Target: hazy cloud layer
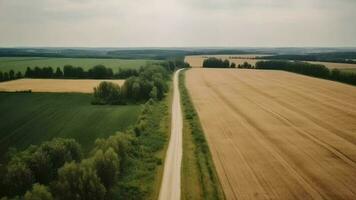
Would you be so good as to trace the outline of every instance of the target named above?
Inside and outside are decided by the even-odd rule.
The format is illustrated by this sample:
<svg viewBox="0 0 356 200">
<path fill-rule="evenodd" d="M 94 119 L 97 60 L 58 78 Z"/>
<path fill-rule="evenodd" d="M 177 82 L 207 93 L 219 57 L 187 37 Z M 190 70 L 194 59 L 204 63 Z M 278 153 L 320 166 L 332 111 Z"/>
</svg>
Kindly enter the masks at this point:
<svg viewBox="0 0 356 200">
<path fill-rule="evenodd" d="M 356 14 L 356 0 L 351 0 L 0 0 L 0 46 L 104 46 L 109 47 L 156 46 L 356 46 L 356 28 L 355 24 Z"/>
</svg>

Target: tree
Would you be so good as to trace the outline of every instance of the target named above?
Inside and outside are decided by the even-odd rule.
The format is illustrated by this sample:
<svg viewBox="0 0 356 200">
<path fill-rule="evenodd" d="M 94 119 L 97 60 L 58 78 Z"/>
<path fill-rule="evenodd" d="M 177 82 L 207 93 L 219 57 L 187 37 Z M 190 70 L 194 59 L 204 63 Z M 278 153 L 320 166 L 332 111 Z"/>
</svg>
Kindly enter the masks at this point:
<svg viewBox="0 0 356 200">
<path fill-rule="evenodd" d="M 4 80 L 4 77 L 3 72 L 0 71 L 0 82 Z"/>
<path fill-rule="evenodd" d="M 6 81 L 10 80 L 9 73 L 8 72 L 4 72 L 3 80 Z"/>
<path fill-rule="evenodd" d="M 111 82 L 103 81 L 98 86 L 94 88 L 94 94 L 93 92 L 94 100 L 91 102 L 94 104 L 119 104 L 123 103 L 123 100 L 120 91 L 120 86 L 117 84 Z"/>
<path fill-rule="evenodd" d="M 25 73 L 25 77 L 31 78 L 32 76 L 33 78 L 33 72 L 34 74 L 33 70 L 29 67 L 28 66 Z"/>
<path fill-rule="evenodd" d="M 116 183 L 120 168 L 120 162 L 117 153 L 110 147 L 109 149 L 104 152 L 102 150 L 98 150 L 95 154 L 93 158 L 94 166 L 99 177 L 104 186 L 108 189 L 110 189 Z"/>
<path fill-rule="evenodd" d="M 105 196 L 106 192 L 105 188 L 92 165 L 89 161 L 83 161 L 79 164 L 72 162 L 70 163 L 66 163 L 63 167 L 59 169 L 58 174 L 58 181 L 54 185 L 54 190 L 57 198 L 61 200 L 69 200 L 67 199 L 76 200 L 103 200 Z"/>
<path fill-rule="evenodd" d="M 19 79 L 23 77 L 22 73 L 19 71 L 16 73 L 16 78 Z"/>
<path fill-rule="evenodd" d="M 57 66 L 56 71 L 54 75 L 57 79 L 58 78 L 63 77 L 63 73 L 60 67 L 58 67 Z"/>
<path fill-rule="evenodd" d="M 31 191 L 27 191 L 24 197 L 24 200 L 53 200 L 52 194 L 51 194 L 46 186 L 38 184 L 34 184 L 32 189 Z"/>
<path fill-rule="evenodd" d="M 34 178 L 32 173 L 31 171 L 24 163 L 20 162 L 15 162 L 7 166 L 7 172 L 5 178 L 6 185 L 8 186 L 9 191 L 7 191 L 11 196 L 24 194 L 27 190 L 31 188 L 33 181 L 34 183 Z"/>
<path fill-rule="evenodd" d="M 236 64 L 232 62 L 230 66 L 230 68 L 236 68 Z"/>
<path fill-rule="evenodd" d="M 150 98 L 152 98 L 154 100 L 158 100 L 158 94 L 157 87 L 154 86 L 150 93 Z"/>
<path fill-rule="evenodd" d="M 230 63 L 229 60 L 226 59 L 224 60 L 213 57 L 206 59 L 203 61 L 203 67 L 206 68 L 228 68 L 230 67 Z"/>
<path fill-rule="evenodd" d="M 9 79 L 11 80 L 15 79 L 15 74 L 14 70 L 10 70 L 9 73 Z"/>
</svg>

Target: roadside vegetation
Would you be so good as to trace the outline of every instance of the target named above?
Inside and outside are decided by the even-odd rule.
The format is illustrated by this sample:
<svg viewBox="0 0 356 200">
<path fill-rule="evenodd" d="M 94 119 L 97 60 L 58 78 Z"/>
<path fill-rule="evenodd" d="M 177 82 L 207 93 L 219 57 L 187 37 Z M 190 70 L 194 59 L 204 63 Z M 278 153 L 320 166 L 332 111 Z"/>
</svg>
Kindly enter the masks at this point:
<svg viewBox="0 0 356 200">
<path fill-rule="evenodd" d="M 338 69 L 333 69 L 331 70 L 324 66 L 325 65 L 312 64 L 304 62 L 282 61 L 278 61 L 274 60 L 276 61 L 260 61 L 256 63 L 256 69 L 282 70 L 301 74 L 325 79 L 332 80 L 353 85 L 356 85 L 356 73 L 352 73 L 344 72 Z"/>
<path fill-rule="evenodd" d="M 179 78 L 179 87 L 181 95 L 181 100 L 183 111 L 184 120 L 183 135 L 183 152 L 182 175 L 182 199 L 225 199 L 221 186 L 214 167 L 209 148 L 204 135 L 198 116 L 192 103 L 185 84 L 185 71 L 181 71 Z"/>
</svg>

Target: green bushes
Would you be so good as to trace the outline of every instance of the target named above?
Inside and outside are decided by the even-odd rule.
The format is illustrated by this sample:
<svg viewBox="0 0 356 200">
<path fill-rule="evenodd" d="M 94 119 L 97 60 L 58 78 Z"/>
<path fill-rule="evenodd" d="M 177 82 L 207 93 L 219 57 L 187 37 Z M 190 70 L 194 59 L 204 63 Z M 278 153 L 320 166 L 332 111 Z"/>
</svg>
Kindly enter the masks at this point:
<svg viewBox="0 0 356 200">
<path fill-rule="evenodd" d="M 21 72 L 14 73 L 16 72 L 12 70 L 8 71 L 10 72 L 4 72 L 4 73 L 0 71 L 0 82 L 13 80 L 21 78 L 23 78 L 23 76 Z"/>
<path fill-rule="evenodd" d="M 239 63 L 238 68 L 245 69 L 251 69 L 254 67 L 252 65 L 247 62 L 242 63 L 244 64 L 240 64 Z"/>
<path fill-rule="evenodd" d="M 169 72 L 163 67 L 159 65 L 154 66 L 150 66 L 142 67 L 139 71 L 137 76 L 133 76 L 127 79 L 124 84 L 121 88 L 117 85 L 112 83 L 106 82 L 102 82 L 98 87 L 94 88 L 94 97 L 93 104 L 124 104 L 130 102 L 140 102 L 149 100 L 151 98 L 155 100 L 159 100 L 163 99 L 164 95 L 168 90 L 168 86 L 167 82 L 169 78 Z"/>
<path fill-rule="evenodd" d="M 2 188 L 1 192 L 11 196 L 14 195 L 23 195 L 26 191 L 30 189 L 33 183 L 49 184 L 57 175 L 57 169 L 63 166 L 65 162 L 76 161 L 80 160 L 81 156 L 81 149 L 78 143 L 77 143 L 72 139 L 63 139 L 59 138 L 48 142 L 45 142 L 39 146 L 32 146 L 21 152 L 13 154 L 9 162 L 6 166 L 5 172 L 2 178 Z"/>
<path fill-rule="evenodd" d="M 304 62 L 282 61 L 279 61 L 275 60 L 276 61 L 260 61 L 256 63 L 256 69 L 264 69 L 279 70 L 283 70 L 292 72 L 306 75 L 315 77 L 327 79 L 350 84 L 355 85 L 356 85 L 356 74 L 352 73 L 341 72 L 340 70 L 336 69 L 331 70 L 331 71 L 323 65 L 313 64 L 308 63 Z"/>
<path fill-rule="evenodd" d="M 203 63 L 203 68 L 228 68 L 230 67 L 230 63 L 229 60 L 226 59 L 226 60 L 219 59 L 214 57 L 210 57 L 210 58 L 204 60 Z"/>
<path fill-rule="evenodd" d="M 121 104 L 124 102 L 123 98 L 121 94 L 120 86 L 117 84 L 111 82 L 103 81 L 98 86 L 94 88 L 94 92 L 93 94 L 94 98 L 92 102 L 92 104 L 101 105 L 109 104 L 114 105 Z"/>
<path fill-rule="evenodd" d="M 197 182 L 198 186 L 194 185 L 195 188 L 183 188 L 183 190 L 187 190 L 186 192 L 191 195 L 196 195 L 197 191 L 196 187 L 199 187 L 199 190 L 201 190 L 201 196 L 199 196 L 199 199 L 225 199 L 222 189 L 217 176 L 211 156 L 209 148 L 207 144 L 203 130 L 200 123 L 199 117 L 189 96 L 188 91 L 185 85 L 185 77 L 184 72 L 180 74 L 179 81 L 179 87 L 181 95 L 182 107 L 184 115 L 184 124 L 183 135 L 189 134 L 188 138 L 192 137 L 192 141 L 188 139 L 192 144 L 193 148 L 191 147 L 184 152 L 183 153 L 183 165 L 189 165 L 186 159 L 190 158 L 194 159 L 195 163 L 191 166 L 187 167 L 183 166 L 183 170 L 186 169 L 183 173 L 190 174 L 187 171 L 191 171 L 190 175 L 197 176 L 198 181 Z M 197 174 L 192 171 L 196 170 Z M 197 169 L 192 169 L 193 166 Z M 186 141 L 186 138 L 182 139 Z M 186 185 L 181 187 L 187 187 Z"/>
</svg>

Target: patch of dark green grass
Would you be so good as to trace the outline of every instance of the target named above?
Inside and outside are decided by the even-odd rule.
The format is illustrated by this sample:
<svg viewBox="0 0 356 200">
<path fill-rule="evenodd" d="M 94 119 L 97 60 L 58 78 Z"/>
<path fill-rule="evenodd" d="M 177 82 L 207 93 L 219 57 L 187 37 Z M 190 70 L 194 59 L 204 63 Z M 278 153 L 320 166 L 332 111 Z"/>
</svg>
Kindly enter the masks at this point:
<svg viewBox="0 0 356 200">
<path fill-rule="evenodd" d="M 135 124 L 140 113 L 141 105 L 107 106 L 97 106 L 91 105 L 92 95 L 88 94 L 64 93 L 0 93 L 0 163 L 10 148 L 16 148 L 20 150 L 25 148 L 32 144 L 40 144 L 41 142 L 49 140 L 55 137 L 73 138 L 81 144 L 85 150 L 91 148 L 94 143 L 95 139 L 107 137 L 118 131 L 126 130 L 130 126 Z"/>
</svg>

